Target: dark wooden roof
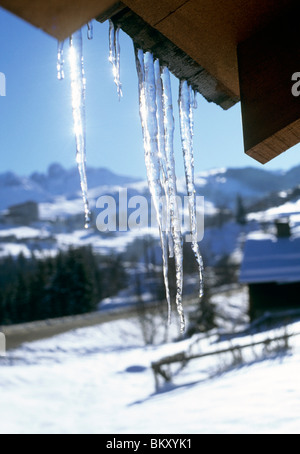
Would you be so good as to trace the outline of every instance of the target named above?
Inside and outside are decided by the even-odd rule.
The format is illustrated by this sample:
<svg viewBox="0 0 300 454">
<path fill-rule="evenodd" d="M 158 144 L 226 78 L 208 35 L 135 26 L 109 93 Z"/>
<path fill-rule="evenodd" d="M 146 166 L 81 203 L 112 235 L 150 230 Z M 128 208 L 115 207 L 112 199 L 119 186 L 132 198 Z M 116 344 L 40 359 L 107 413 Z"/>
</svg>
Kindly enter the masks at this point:
<svg viewBox="0 0 300 454">
<path fill-rule="evenodd" d="M 281 238 L 261 236 L 260 238 L 250 239 L 245 243 L 244 256 L 241 269 L 240 282 L 249 284 L 268 283 L 291 283 L 300 282 L 300 238 Z"/>
</svg>

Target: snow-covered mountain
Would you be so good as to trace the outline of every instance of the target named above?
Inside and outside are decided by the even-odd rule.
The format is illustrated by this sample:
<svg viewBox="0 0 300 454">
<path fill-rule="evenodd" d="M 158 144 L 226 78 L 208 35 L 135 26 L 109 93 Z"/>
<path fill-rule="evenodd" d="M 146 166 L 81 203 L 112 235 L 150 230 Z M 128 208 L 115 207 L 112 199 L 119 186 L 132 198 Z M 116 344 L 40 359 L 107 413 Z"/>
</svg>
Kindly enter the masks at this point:
<svg viewBox="0 0 300 454">
<path fill-rule="evenodd" d="M 4 210 L 13 205 L 30 201 L 34 201 L 39 203 L 44 202 L 48 202 L 53 201 L 53 197 L 48 193 L 44 191 L 40 185 L 30 178 L 18 176 L 11 172 L 8 172 L 0 175 L 0 210 Z"/>
<path fill-rule="evenodd" d="M 286 172 L 277 172 L 267 171 L 263 169 L 247 167 L 248 168 L 234 168 L 215 170 L 197 174 L 196 178 L 197 192 L 205 197 L 206 200 L 212 202 L 217 207 L 224 207 L 234 208 L 236 203 L 236 197 L 241 196 L 247 205 L 261 199 L 272 193 L 290 189 L 300 184 L 300 166 Z"/>
<path fill-rule="evenodd" d="M 54 164 L 49 167 L 47 174 L 37 173 L 31 175 L 30 180 L 39 185 L 45 192 L 50 194 L 53 196 L 63 196 L 69 199 L 77 198 L 80 193 L 80 182 L 77 168 L 74 167 L 68 170 L 64 169 L 60 164 Z M 103 168 L 93 168 L 87 167 L 87 176 L 89 188 L 93 189 L 100 186 L 123 186 L 137 181 L 138 180 L 131 177 L 118 175 L 107 169 Z"/>
<path fill-rule="evenodd" d="M 110 253 L 127 252 L 134 244 L 134 254 L 138 247 L 136 241 L 140 240 L 146 235 L 157 236 L 157 230 L 144 229 L 116 234 L 99 232 L 95 224 L 99 211 L 96 207 L 96 200 L 103 195 L 113 195 L 118 208 L 119 188 L 125 188 L 128 193 L 128 199 L 136 195 L 145 195 L 148 199 L 148 207 L 150 196 L 146 180 L 117 175 L 106 169 L 87 169 L 91 207 L 94 215 L 92 227 L 88 232 L 83 228 L 84 224 L 83 203 L 81 197 L 79 178 L 77 168 L 67 170 L 58 164 L 53 164 L 45 174 L 35 173 L 28 177 L 23 177 L 10 173 L 0 174 L 0 242 L 0 256 L 9 254 L 16 255 L 22 252 L 29 257 L 32 251 L 55 253 L 59 249 L 74 245 L 92 244 L 94 249 L 99 252 Z M 273 222 L 275 218 L 287 213 L 294 213 L 293 223 L 298 228 L 298 221 L 295 217 L 295 212 L 299 212 L 300 191 L 298 187 L 300 180 L 300 166 L 285 172 L 271 172 L 255 168 L 231 169 L 217 169 L 205 172 L 197 173 L 195 178 L 197 194 L 205 197 L 205 236 L 200 248 L 209 263 L 214 263 L 223 257 L 233 254 L 240 250 L 239 241 L 240 236 L 259 229 L 262 222 Z M 28 201 L 38 202 L 40 222 L 27 223 L 25 227 L 19 223 L 12 222 L 12 217 L 7 217 L 4 211 L 13 205 L 22 203 Z M 237 196 L 241 197 L 248 213 L 248 223 L 246 227 L 236 223 L 235 217 Z M 186 194 L 185 179 L 181 177 L 178 181 L 178 190 L 180 194 Z"/>
<path fill-rule="evenodd" d="M 285 172 L 272 172 L 256 168 L 226 169 L 217 169 L 196 174 L 196 187 L 198 195 L 204 196 L 207 203 L 212 204 L 216 207 L 223 207 L 234 208 L 237 195 L 241 196 L 248 204 L 253 203 L 272 193 L 291 189 L 300 184 L 300 166 Z M 0 174 L 0 210 L 6 209 L 12 205 L 29 201 L 35 201 L 39 203 L 55 203 L 58 199 L 75 200 L 80 198 L 80 183 L 77 168 L 65 169 L 59 164 L 52 164 L 46 173 L 35 173 L 27 177 L 17 175 L 11 172 Z M 116 192 L 118 187 L 127 187 L 129 195 L 142 194 L 148 194 L 147 183 L 136 178 L 118 175 L 107 169 L 101 168 L 87 168 L 88 183 L 91 197 L 96 198 L 102 195 Z M 178 189 L 180 193 L 185 194 L 185 178 L 178 178 Z"/>
<path fill-rule="evenodd" d="M 0 174 L 0 210 L 4 210 L 13 205 L 29 201 L 33 201 L 39 203 L 55 203 L 57 197 L 62 197 L 67 200 L 72 200 L 80 198 L 80 184 L 78 172 L 76 167 L 67 170 L 58 164 L 52 164 L 49 168 L 47 173 L 34 173 L 28 177 L 22 177 L 10 172 Z M 87 168 L 87 175 L 90 189 L 106 186 L 122 186 L 134 183 L 138 180 L 131 177 L 117 175 L 107 169 L 101 168 Z"/>
</svg>

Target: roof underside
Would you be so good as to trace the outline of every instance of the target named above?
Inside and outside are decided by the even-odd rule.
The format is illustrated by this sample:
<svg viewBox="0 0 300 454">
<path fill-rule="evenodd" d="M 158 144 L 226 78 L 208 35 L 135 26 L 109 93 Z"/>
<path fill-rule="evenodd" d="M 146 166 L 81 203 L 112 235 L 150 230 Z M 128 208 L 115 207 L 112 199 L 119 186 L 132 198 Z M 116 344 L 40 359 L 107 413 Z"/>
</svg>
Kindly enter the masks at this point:
<svg viewBox="0 0 300 454">
<path fill-rule="evenodd" d="M 237 102 L 240 96 L 239 78 L 237 56 L 237 45 L 267 25 L 281 15 L 282 11 L 292 4 L 294 0 L 250 0 L 225 0 L 161 0 L 125 0 L 121 2 L 113 0 L 0 0 L 0 5 L 15 14 L 60 40 L 66 39 L 75 31 L 93 18 L 100 16 L 107 18 L 122 4 L 128 7 L 154 29 L 158 31 L 201 67 L 211 75 L 213 81 L 217 81 L 215 86 L 218 91 L 217 82 L 226 90 L 228 96 L 232 98 L 232 105 Z"/>
<path fill-rule="evenodd" d="M 226 109 L 241 101 L 245 151 L 250 156 L 264 164 L 300 142 L 300 105 L 298 96 L 292 93 L 292 76 L 297 70 L 297 57 L 300 51 L 298 35 L 298 20 L 300 12 L 299 0 L 125 0 L 121 2 L 113 0 L 0 0 L 0 5 L 61 41 L 65 39 L 93 18 L 104 20 L 111 18 L 127 32 L 138 46 L 145 50 L 151 50 L 179 79 L 185 79 L 208 100 Z"/>
<path fill-rule="evenodd" d="M 233 97 L 239 97 L 240 93 L 237 54 L 237 46 L 259 30 L 263 28 L 280 15 L 283 10 L 293 2 L 289 0 L 225 0 L 171 0 L 123 0 L 126 5 L 153 27 L 159 31 L 200 65 L 206 69 L 210 74 L 224 86 Z"/>
<path fill-rule="evenodd" d="M 248 240 L 245 245 L 244 258 L 242 265 L 240 277 L 240 282 L 249 284 L 260 283 L 269 283 L 273 282 L 280 283 L 289 283 L 300 282 L 300 238 L 274 238 L 274 240 L 270 239 L 264 240 Z"/>
</svg>

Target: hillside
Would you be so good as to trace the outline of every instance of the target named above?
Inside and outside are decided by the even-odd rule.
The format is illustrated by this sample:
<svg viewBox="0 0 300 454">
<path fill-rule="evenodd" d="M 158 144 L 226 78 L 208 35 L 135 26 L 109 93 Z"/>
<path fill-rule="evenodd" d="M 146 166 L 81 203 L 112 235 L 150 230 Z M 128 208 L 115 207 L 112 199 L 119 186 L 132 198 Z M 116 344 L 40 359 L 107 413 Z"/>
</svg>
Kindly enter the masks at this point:
<svg viewBox="0 0 300 454">
<path fill-rule="evenodd" d="M 134 196 L 144 196 L 150 206 L 150 197 L 146 181 L 139 181 L 130 177 L 117 175 L 106 169 L 88 169 L 89 192 L 93 218 L 91 229 L 87 231 L 83 229 L 83 206 L 81 198 L 78 173 L 75 168 L 67 170 L 58 164 L 53 164 L 45 174 L 35 173 L 28 177 L 23 177 L 10 173 L 0 174 L 0 195 L 2 215 L 0 213 L 0 255 L 16 255 L 21 252 L 27 256 L 34 252 L 38 254 L 53 254 L 59 249 L 64 249 L 71 245 L 81 246 L 91 244 L 96 252 L 103 253 L 126 254 L 127 258 L 136 250 L 141 249 L 137 244 L 150 235 L 157 238 L 157 229 L 144 227 L 130 232 L 108 233 L 100 233 L 96 225 L 96 220 L 101 210 L 95 207 L 100 196 L 113 196 L 118 211 L 119 207 L 119 194 L 120 188 L 127 191 L 127 202 Z M 241 237 L 249 232 L 261 229 L 261 220 L 272 222 L 277 217 L 286 212 L 289 203 L 288 213 L 300 211 L 297 205 L 300 196 L 298 185 L 300 178 L 300 166 L 285 172 L 269 172 L 255 168 L 233 169 L 218 169 L 196 174 L 197 195 L 204 196 L 205 233 L 201 248 L 207 264 L 212 264 L 226 256 L 234 254 L 238 257 Z M 38 204 L 39 220 L 26 225 L 13 223 L 6 215 L 12 205 L 23 203 L 27 201 L 34 201 Z M 236 224 L 236 213 L 237 197 L 241 199 L 248 217 L 247 225 Z M 184 191 L 185 183 L 183 177 L 178 182 L 178 189 L 181 196 L 185 195 Z M 266 213 L 272 213 L 273 209 L 274 216 L 265 217 Z M 134 211 L 129 209 L 128 216 Z"/>
<path fill-rule="evenodd" d="M 217 169 L 196 174 L 196 183 L 197 193 L 205 197 L 206 201 L 217 207 L 225 206 L 233 208 L 235 203 L 236 196 L 239 195 L 249 203 L 256 201 L 272 193 L 289 190 L 297 186 L 300 180 L 300 166 L 285 172 L 270 172 L 256 168 L 228 169 Z M 68 201 L 75 201 L 79 205 L 80 193 L 80 183 L 77 168 L 65 169 L 59 164 L 52 164 L 46 173 L 34 173 L 27 177 L 17 175 L 11 172 L 0 174 L 0 210 L 6 210 L 9 206 L 31 200 L 40 203 L 53 203 L 62 198 Z M 117 175 L 107 169 L 87 168 L 88 183 L 92 199 L 97 198 L 107 191 L 113 191 L 118 187 L 126 187 L 133 193 L 143 193 L 147 192 L 146 182 L 139 181 L 134 177 Z M 178 187 L 180 194 L 185 192 L 184 177 L 178 179 Z"/>
<path fill-rule="evenodd" d="M 60 164 L 52 164 L 49 168 L 47 173 L 34 173 L 27 177 L 17 175 L 11 172 L 0 174 L 0 210 L 6 209 L 10 206 L 28 201 L 34 201 L 38 203 L 46 203 L 55 204 L 57 198 L 62 198 L 67 201 L 70 200 L 77 200 L 76 204 L 79 204 L 78 199 L 80 199 L 80 183 L 78 171 L 75 167 L 67 170 L 63 168 Z M 106 169 L 101 168 L 97 169 L 93 168 L 87 168 L 87 175 L 90 189 L 100 187 L 128 185 L 137 181 L 136 179 L 129 177 L 117 175 Z"/>
<path fill-rule="evenodd" d="M 1 398 L 0 415 L 0 433 L 71 434 L 273 434 L 299 434 L 299 385 L 300 351 L 299 336 L 291 339 L 291 352 L 271 351 L 265 354 L 257 348 L 255 362 L 252 350 L 244 355 L 244 362 L 234 367 L 230 358 L 222 357 L 217 359 L 197 360 L 175 374 L 173 382 L 156 392 L 150 364 L 163 356 L 185 350 L 197 341 L 196 337 L 189 340 L 152 347 L 143 347 L 140 328 L 136 319 L 106 323 L 92 328 L 85 328 L 49 339 L 24 345 L 0 361 L 1 370 L 0 387 L 5 390 Z M 201 341 L 200 347 L 216 349 L 225 346 L 227 342 L 217 345 L 215 337 Z M 289 332 L 299 333 L 299 323 L 288 327 Z M 245 343 L 254 339 L 247 337 L 237 339 L 238 343 Z M 276 330 L 262 335 L 276 336 L 280 332 Z"/>
<path fill-rule="evenodd" d="M 127 312 L 126 319 L 107 322 L 91 327 L 82 328 L 45 340 L 27 343 L 8 353 L 7 358 L 0 358 L 0 387 L 5 390 L 1 399 L 0 414 L 0 433 L 25 433 L 174 434 L 258 434 L 299 433 L 299 413 L 297 404 L 300 399 L 298 382 L 300 351 L 299 322 L 260 333 L 248 332 L 248 299 L 246 290 L 235 287 L 222 291 L 212 283 L 212 301 L 216 308 L 218 330 L 206 335 L 196 334 L 190 339 L 179 338 L 176 314 L 166 342 L 165 334 L 166 315 L 147 317 L 155 333 L 155 345 L 145 347 L 144 319 Z M 23 254 L 29 257 L 33 251 L 38 256 L 53 255 L 69 246 L 91 244 L 96 253 L 120 254 L 129 276 L 128 287 L 115 296 L 102 301 L 95 323 L 107 309 L 119 310 L 121 305 L 134 311 L 137 298 L 136 276 L 143 277 L 161 269 L 157 230 L 144 228 L 140 231 L 100 233 L 94 223 L 89 231 L 83 229 L 82 201 L 76 188 L 76 172 L 54 165 L 47 174 L 22 178 L 12 174 L 0 177 L 2 191 L 8 194 L 0 227 L 0 256 Z M 300 167 L 285 173 L 270 173 L 254 169 L 226 169 L 197 174 L 197 193 L 205 196 L 206 224 L 204 240 L 200 244 L 206 267 L 228 262 L 238 264 L 242 256 L 243 243 L 249 233 L 260 236 L 274 233 L 274 221 L 279 217 L 290 217 L 295 235 L 300 234 L 300 196 L 297 179 Z M 293 333 L 288 348 L 276 342 L 248 348 L 238 355 L 225 354 L 195 360 L 183 365 L 177 362 L 172 369 L 172 382 L 166 384 L 161 380 L 156 390 L 151 363 L 184 351 L 190 354 L 216 351 Z M 129 196 L 144 194 L 149 198 L 146 182 L 118 176 L 104 170 L 89 169 L 94 178 L 90 191 L 93 202 L 101 195 L 117 195 L 120 187 L 127 187 Z M 9 191 L 10 186 L 16 203 L 34 199 L 38 204 L 40 219 L 26 225 L 8 225 L 6 214 L 11 202 Z M 196 300 L 192 296 L 198 289 L 197 277 L 189 273 L 185 278 L 188 296 L 185 305 L 188 321 L 195 309 Z M 151 301 L 151 292 L 158 281 L 148 276 L 148 281 L 143 282 L 142 294 L 145 301 Z M 237 196 L 241 197 L 245 212 L 245 222 L 238 223 L 236 213 Z M 223 333 L 247 328 L 228 338 Z M 24 327 L 30 340 L 35 338 L 30 335 L 30 327 Z M 183 180 L 179 180 L 179 191 L 183 186 Z"/>
</svg>

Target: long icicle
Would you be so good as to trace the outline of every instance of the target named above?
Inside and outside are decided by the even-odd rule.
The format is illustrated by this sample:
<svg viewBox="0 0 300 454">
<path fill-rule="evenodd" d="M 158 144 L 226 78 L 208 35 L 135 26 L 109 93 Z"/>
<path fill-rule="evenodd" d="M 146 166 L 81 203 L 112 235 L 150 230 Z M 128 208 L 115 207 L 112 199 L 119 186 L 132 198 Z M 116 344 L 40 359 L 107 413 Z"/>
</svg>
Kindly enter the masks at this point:
<svg viewBox="0 0 300 454">
<path fill-rule="evenodd" d="M 93 40 L 94 35 L 93 22 L 91 21 L 87 23 L 87 36 L 88 40 Z"/>
<path fill-rule="evenodd" d="M 175 130 L 172 96 L 170 73 L 167 67 L 163 67 L 161 71 L 161 76 L 163 88 L 163 105 L 164 119 L 165 141 L 167 168 L 167 176 L 169 196 L 169 204 L 171 223 L 171 228 L 174 250 L 176 273 L 176 285 L 177 289 L 176 302 L 181 324 L 181 332 L 184 332 L 185 328 L 185 320 L 182 302 L 183 286 L 183 253 L 181 227 L 181 223 L 179 217 L 177 201 L 176 170 L 175 172 L 174 141 L 174 128 Z"/>
<path fill-rule="evenodd" d="M 122 90 L 122 84 L 120 78 L 120 45 L 119 36 L 120 28 L 115 26 L 112 20 L 109 20 L 109 60 L 112 65 L 113 70 L 114 81 L 117 88 L 117 93 L 120 101 L 123 95 Z"/>
<path fill-rule="evenodd" d="M 74 129 L 76 141 L 76 159 L 79 170 L 82 194 L 84 204 L 85 218 L 85 228 L 89 228 L 90 218 L 90 213 L 88 197 L 88 189 L 86 171 L 86 147 L 85 102 L 85 93 L 86 83 L 84 71 L 83 59 L 82 33 L 80 29 L 70 37 L 69 62 L 70 60 L 71 78 L 72 104 L 73 113 Z"/>
<path fill-rule="evenodd" d="M 173 239 L 171 233 L 170 204 L 170 200 L 168 184 L 167 165 L 166 148 L 165 125 L 163 102 L 163 87 L 161 75 L 161 68 L 160 63 L 157 58 L 154 63 L 156 92 L 157 111 L 158 133 L 158 138 L 159 154 L 161 169 L 161 180 L 165 195 L 165 202 L 163 206 L 164 210 L 163 217 L 163 230 L 166 234 L 168 239 L 169 249 L 169 253 L 170 257 L 174 257 L 174 250 Z"/>
<path fill-rule="evenodd" d="M 58 80 L 63 80 L 64 78 L 64 41 L 58 41 L 57 63 L 57 76 Z"/>
<path fill-rule="evenodd" d="M 169 207 L 169 195 L 168 191 L 167 168 L 166 152 L 165 133 L 164 123 L 163 102 L 163 90 L 161 76 L 161 70 L 159 61 L 157 58 L 154 62 L 154 72 L 156 95 L 156 110 L 158 141 L 158 155 L 160 166 L 160 174 L 161 184 L 164 191 L 165 200 L 162 206 L 161 226 L 163 239 L 162 244 L 166 249 L 169 244 L 169 251 L 172 247 L 171 242 L 172 241 L 170 228 Z M 169 270 L 168 257 L 168 249 L 163 251 L 164 273 L 164 278 L 165 282 L 168 282 L 168 274 Z M 169 291 L 169 285 L 167 291 L 168 313 L 168 323 L 171 324 L 171 301 Z"/>
<path fill-rule="evenodd" d="M 152 54 L 148 52 L 145 54 L 141 49 L 135 49 L 136 57 L 136 62 L 139 84 L 140 112 L 144 141 L 145 159 L 149 189 L 155 209 L 160 235 L 163 258 L 163 270 L 169 313 L 171 306 L 168 275 L 168 251 L 167 238 L 162 226 L 162 216 L 163 212 L 162 199 L 163 191 L 161 181 L 161 167 L 158 140 L 157 108 L 154 63 Z"/>
<path fill-rule="evenodd" d="M 187 189 L 189 200 L 189 209 L 192 240 L 192 248 L 198 264 L 200 279 L 200 288 L 199 295 L 201 299 L 203 295 L 203 260 L 199 250 L 197 224 L 196 201 L 196 193 L 194 179 L 194 163 L 193 140 L 194 119 L 193 118 L 193 101 L 192 90 L 186 81 L 180 81 L 179 98 L 180 124 L 182 145 L 184 159 L 186 180 Z"/>
</svg>

